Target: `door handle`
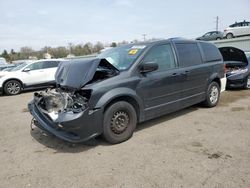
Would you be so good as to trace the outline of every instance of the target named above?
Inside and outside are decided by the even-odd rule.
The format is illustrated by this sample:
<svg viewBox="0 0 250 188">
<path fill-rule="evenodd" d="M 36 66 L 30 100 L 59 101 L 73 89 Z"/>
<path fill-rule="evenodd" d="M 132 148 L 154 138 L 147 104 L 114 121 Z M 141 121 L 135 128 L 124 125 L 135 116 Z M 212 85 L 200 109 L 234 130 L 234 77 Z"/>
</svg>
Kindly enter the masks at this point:
<svg viewBox="0 0 250 188">
<path fill-rule="evenodd" d="M 174 73 L 170 76 L 175 77 L 179 75 L 176 73 Z"/>
<path fill-rule="evenodd" d="M 186 71 L 180 74 L 184 76 L 186 76 L 189 72 L 190 74 L 190 71 Z"/>
</svg>

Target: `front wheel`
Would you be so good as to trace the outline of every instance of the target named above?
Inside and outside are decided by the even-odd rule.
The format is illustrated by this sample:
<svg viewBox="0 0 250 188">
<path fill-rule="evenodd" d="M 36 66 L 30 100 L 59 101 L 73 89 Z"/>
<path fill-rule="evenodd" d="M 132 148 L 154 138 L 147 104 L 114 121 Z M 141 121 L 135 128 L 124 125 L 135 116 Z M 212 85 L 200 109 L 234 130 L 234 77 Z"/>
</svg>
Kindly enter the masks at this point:
<svg viewBox="0 0 250 188">
<path fill-rule="evenodd" d="M 246 89 L 250 89 L 250 74 L 246 79 L 244 88 Z"/>
<path fill-rule="evenodd" d="M 16 95 L 20 93 L 21 91 L 21 83 L 19 81 L 15 80 L 11 80 L 7 82 L 4 84 L 4 90 L 5 94 L 10 95 Z"/>
<path fill-rule="evenodd" d="M 209 108 L 216 106 L 218 104 L 220 96 L 220 88 L 218 84 L 219 83 L 213 82 L 211 82 L 208 87 L 206 95 L 206 100 L 205 98 L 204 105 L 207 107 L 211 107 Z"/>
<path fill-rule="evenodd" d="M 105 140 L 112 144 L 115 144 L 120 143 L 127 140 L 132 136 L 137 123 L 137 117 L 136 112 L 133 106 L 127 102 L 123 101 L 121 101 L 113 104 L 106 110 L 104 114 L 103 129 L 103 136 Z"/>
<path fill-rule="evenodd" d="M 227 39 L 232 39 L 234 37 L 232 33 L 228 33 L 226 36 Z"/>
</svg>

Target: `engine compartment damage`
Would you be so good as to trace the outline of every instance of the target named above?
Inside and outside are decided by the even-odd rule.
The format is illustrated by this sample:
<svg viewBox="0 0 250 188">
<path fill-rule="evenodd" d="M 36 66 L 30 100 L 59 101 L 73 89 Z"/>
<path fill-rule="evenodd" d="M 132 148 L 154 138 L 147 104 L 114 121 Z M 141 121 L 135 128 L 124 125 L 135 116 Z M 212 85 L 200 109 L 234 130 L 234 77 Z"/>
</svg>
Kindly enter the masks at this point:
<svg viewBox="0 0 250 188">
<path fill-rule="evenodd" d="M 223 59 L 225 63 L 226 68 L 226 72 L 227 76 L 238 74 L 240 74 L 244 73 L 248 71 L 247 67 L 248 65 L 248 61 L 244 52 L 244 51 L 241 50 L 237 48 L 231 47 L 221 47 L 219 49 L 223 57 Z"/>
<path fill-rule="evenodd" d="M 78 113 L 86 109 L 88 100 L 87 97 L 87 92 L 85 97 L 83 93 L 76 92 L 74 93 L 64 91 L 59 88 L 55 88 L 57 89 L 48 89 L 45 91 L 40 92 L 34 94 L 35 98 L 36 101 L 39 106 L 40 107 L 48 113 L 55 112 L 53 113 L 69 112 Z"/>
<path fill-rule="evenodd" d="M 88 84 L 92 84 L 112 77 L 118 75 L 119 71 L 105 59 L 90 59 L 86 60 L 68 62 L 64 62 L 60 64 L 55 76 L 57 84 L 56 88 L 48 89 L 44 91 L 34 93 L 34 100 L 36 104 L 42 112 L 46 114 L 55 122 L 60 122 L 65 120 L 64 118 L 66 117 L 70 119 L 75 117 L 73 116 L 77 114 L 85 111 L 88 107 L 88 102 L 91 96 L 91 89 L 84 89 L 84 86 Z"/>
<path fill-rule="evenodd" d="M 227 61 L 225 65 L 226 67 L 226 74 L 228 75 L 232 74 L 243 73 L 248 71 L 246 67 L 247 67 L 246 63 L 237 61 L 228 61 L 228 63 Z"/>
</svg>

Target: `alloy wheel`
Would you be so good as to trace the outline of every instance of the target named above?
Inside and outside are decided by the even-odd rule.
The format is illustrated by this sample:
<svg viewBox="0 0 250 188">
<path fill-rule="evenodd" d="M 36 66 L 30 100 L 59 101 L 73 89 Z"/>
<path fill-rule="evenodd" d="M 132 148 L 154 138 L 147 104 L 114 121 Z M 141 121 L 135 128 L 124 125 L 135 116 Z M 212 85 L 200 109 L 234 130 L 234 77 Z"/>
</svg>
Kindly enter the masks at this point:
<svg viewBox="0 0 250 188">
<path fill-rule="evenodd" d="M 9 82 L 7 85 L 7 90 L 9 93 L 14 95 L 19 93 L 21 88 L 20 89 L 20 85 L 18 83 L 14 82 Z"/>
<path fill-rule="evenodd" d="M 216 86 L 212 86 L 209 97 L 211 103 L 214 104 L 218 101 L 219 93 L 219 91 L 217 87 Z"/>
</svg>

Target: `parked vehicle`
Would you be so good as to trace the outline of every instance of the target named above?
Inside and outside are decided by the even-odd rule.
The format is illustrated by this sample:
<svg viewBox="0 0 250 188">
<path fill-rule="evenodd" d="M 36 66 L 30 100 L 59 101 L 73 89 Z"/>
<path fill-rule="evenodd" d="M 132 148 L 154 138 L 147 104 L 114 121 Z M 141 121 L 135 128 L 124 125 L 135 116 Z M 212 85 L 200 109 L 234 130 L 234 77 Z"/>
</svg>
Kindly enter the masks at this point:
<svg viewBox="0 0 250 188">
<path fill-rule="evenodd" d="M 213 40 L 219 40 L 223 38 L 223 33 L 219 31 L 212 31 L 210 32 L 209 32 L 200 37 L 196 38 L 196 40 L 210 41 Z"/>
<path fill-rule="evenodd" d="M 70 63 L 61 63 L 59 66 L 55 76 L 57 87 L 53 89 L 35 93 L 34 98 L 28 105 L 30 111 L 34 118 L 34 125 L 62 139 L 72 142 L 82 142 L 94 137 L 101 135 L 109 142 L 113 144 L 123 142 L 131 137 L 135 129 L 137 123 L 141 122 L 202 102 L 208 107 L 215 107 L 220 99 L 221 79 L 224 79 L 224 64 L 220 52 L 213 44 L 204 42 L 176 39 L 134 44 L 128 44 L 105 51 L 96 58 L 71 61 Z"/>
<path fill-rule="evenodd" d="M 231 47 L 223 47 L 219 49 L 223 57 L 224 61 L 226 65 L 226 71 L 227 83 L 226 87 L 229 88 L 244 88 L 249 89 L 250 87 L 250 65 L 245 53 L 241 50 L 237 48 Z"/>
<path fill-rule="evenodd" d="M 250 35 L 250 22 L 244 21 L 242 22 L 238 22 L 238 23 L 236 22 L 228 27 L 224 31 L 223 37 L 229 39 L 236 37 Z"/>
<path fill-rule="evenodd" d="M 7 68 L 12 68 L 16 66 L 14 64 L 10 64 L 6 63 L 7 64 L 0 64 L 0 71 L 1 71 Z"/>
<path fill-rule="evenodd" d="M 6 68 L 2 69 L 3 72 L 9 72 L 16 67 L 22 64 L 23 63 L 17 63 L 15 64 L 11 64 L 11 66 L 9 66 Z"/>
<path fill-rule="evenodd" d="M 5 58 L 0 57 L 0 65 L 3 65 L 7 64 Z"/>
<path fill-rule="evenodd" d="M 41 88 L 53 85 L 55 85 L 55 80 L 54 76 L 58 65 L 62 60 L 55 60 L 49 59 L 51 60 L 41 60 L 30 62 L 24 63 L 14 68 L 8 72 L 0 72 L 0 92 L 3 93 L 3 92 L 8 95 L 14 95 L 18 94 L 23 90 L 38 88 Z"/>
</svg>

